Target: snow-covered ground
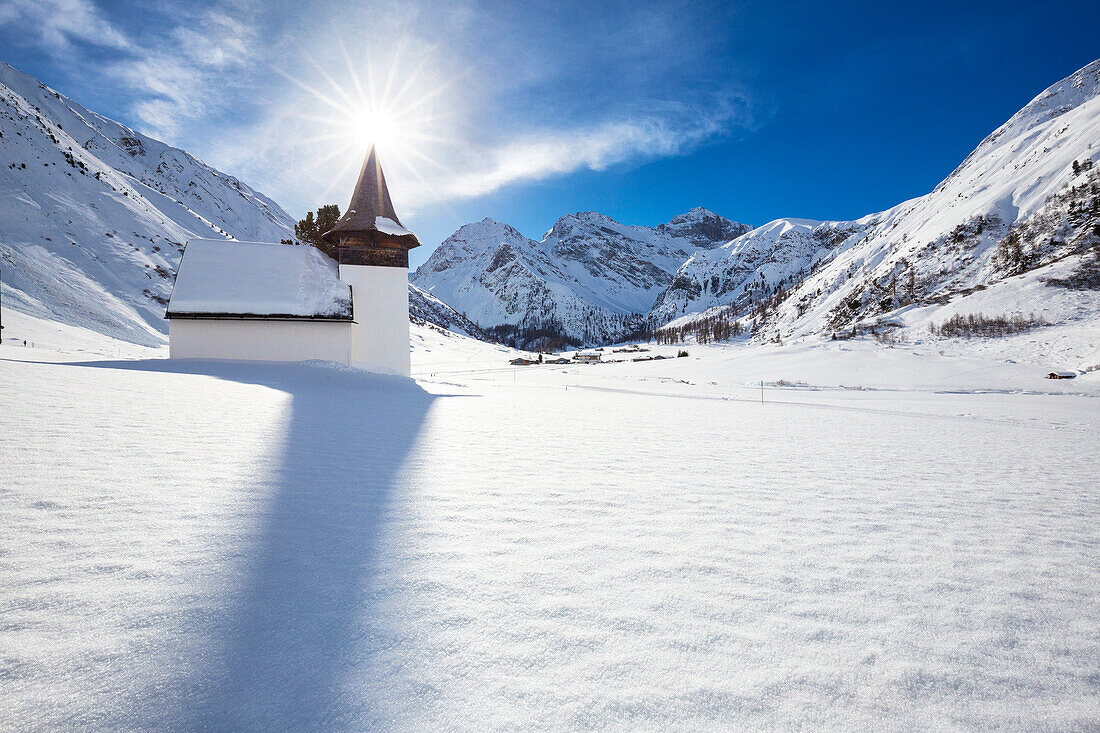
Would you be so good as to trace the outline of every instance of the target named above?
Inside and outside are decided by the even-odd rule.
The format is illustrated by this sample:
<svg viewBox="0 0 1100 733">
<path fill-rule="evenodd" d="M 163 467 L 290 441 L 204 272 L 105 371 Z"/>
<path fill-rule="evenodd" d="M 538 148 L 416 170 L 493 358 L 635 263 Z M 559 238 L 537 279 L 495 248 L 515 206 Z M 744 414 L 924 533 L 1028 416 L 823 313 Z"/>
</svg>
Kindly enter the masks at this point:
<svg viewBox="0 0 1100 733">
<path fill-rule="evenodd" d="M 414 326 L 414 382 L 330 366 L 183 362 L 81 331 L 7 313 L 0 363 L 0 728 L 26 730 L 152 728 L 191 730 L 499 729 L 1090 728 L 1100 719 L 1100 460 L 1100 371 L 1050 382 L 1041 349 L 1022 346 L 1017 360 L 954 340 L 884 346 L 864 341 L 785 346 L 687 346 L 690 356 L 661 361 L 511 368 L 508 350 Z"/>
</svg>

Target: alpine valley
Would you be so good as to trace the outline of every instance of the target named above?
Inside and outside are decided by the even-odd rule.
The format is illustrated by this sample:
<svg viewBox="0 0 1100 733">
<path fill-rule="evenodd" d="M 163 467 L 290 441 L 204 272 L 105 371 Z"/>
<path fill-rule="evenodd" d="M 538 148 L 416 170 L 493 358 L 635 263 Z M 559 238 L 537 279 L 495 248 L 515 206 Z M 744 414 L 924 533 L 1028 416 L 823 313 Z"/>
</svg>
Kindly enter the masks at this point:
<svg viewBox="0 0 1100 733">
<path fill-rule="evenodd" d="M 414 321 L 532 351 L 611 343 L 637 338 L 724 340 L 741 333 L 754 342 L 906 333 L 960 312 L 1021 313 L 1040 302 L 1045 320 L 1068 326 L 1094 323 L 1100 314 L 1100 166 L 1100 60 L 1046 89 L 986 139 L 931 193 L 851 222 L 782 218 L 755 228 L 698 207 L 654 227 L 626 225 L 594 211 L 563 215 L 538 242 L 492 218 L 460 227 L 410 277 L 410 314 Z M 293 220 L 276 202 L 188 154 L 100 116 L 7 65 L 0 64 L 0 187 L 7 203 L 0 211 L 0 244 L 4 305 L 34 317 L 82 327 L 144 346 L 165 344 L 164 307 L 183 245 L 189 238 L 219 236 L 247 241 L 279 241 L 293 238 Z"/>
<path fill-rule="evenodd" d="M 558 344 L 595 345 L 661 330 L 675 340 L 690 335 L 705 341 L 743 331 L 756 340 L 781 340 L 793 337 L 849 335 L 926 325 L 948 305 L 975 312 L 994 296 L 967 297 L 993 288 L 997 307 L 1020 311 L 1042 286 L 1058 320 L 1091 321 L 1098 315 L 1095 291 L 1100 285 L 1100 167 L 1100 60 L 1048 88 L 992 134 L 931 193 L 854 221 L 819 221 L 785 217 L 754 228 L 698 208 L 654 228 L 627 226 L 591 211 L 562 217 L 539 243 L 492 219 L 459 228 L 412 276 L 412 282 L 453 306 L 487 331 L 517 347 L 536 348 Z"/>
</svg>

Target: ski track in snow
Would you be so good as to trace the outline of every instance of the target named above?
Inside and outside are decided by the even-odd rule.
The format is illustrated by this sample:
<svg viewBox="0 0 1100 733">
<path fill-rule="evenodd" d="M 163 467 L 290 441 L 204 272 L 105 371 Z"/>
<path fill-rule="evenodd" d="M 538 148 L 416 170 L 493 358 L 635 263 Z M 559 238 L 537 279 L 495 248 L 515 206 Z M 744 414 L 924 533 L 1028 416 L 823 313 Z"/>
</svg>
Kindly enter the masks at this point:
<svg viewBox="0 0 1100 733">
<path fill-rule="evenodd" d="M 1096 373 L 1068 385 L 1026 381 L 1016 372 L 990 382 L 1049 394 L 978 393 L 972 363 L 949 359 L 937 374 L 903 368 L 919 357 L 852 344 L 843 351 L 692 348 L 691 359 L 588 367 L 501 369 L 502 349 L 414 328 L 416 383 L 326 366 L 166 361 L 160 352 L 121 352 L 135 359 L 0 346 L 0 449 L 5 476 L 0 482 L 0 727 L 7 729 L 436 729 L 1088 728 L 1100 717 L 1097 447 Z M 866 391 L 829 387 L 831 358 L 862 374 Z M 775 377 L 798 377 L 802 368 L 820 376 L 818 386 L 778 389 Z M 770 379 L 760 405 L 757 375 Z"/>
</svg>

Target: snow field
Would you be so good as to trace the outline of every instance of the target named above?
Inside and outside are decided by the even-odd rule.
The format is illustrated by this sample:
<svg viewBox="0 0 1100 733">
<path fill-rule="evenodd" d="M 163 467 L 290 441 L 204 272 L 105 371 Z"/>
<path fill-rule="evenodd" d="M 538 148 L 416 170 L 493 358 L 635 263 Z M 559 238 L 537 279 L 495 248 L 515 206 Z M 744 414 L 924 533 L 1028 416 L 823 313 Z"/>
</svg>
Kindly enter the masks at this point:
<svg viewBox="0 0 1100 733">
<path fill-rule="evenodd" d="M 417 383 L 320 365 L 231 364 L 159 360 L 79 362 L 68 354 L 40 359 L 43 350 L 0 347 L 2 417 L 0 503 L 0 727 L 24 729 L 578 729 L 1088 727 L 1097 721 L 1100 632 L 1096 440 L 1100 427 L 1089 374 L 1068 394 L 1031 392 L 1023 370 L 998 377 L 1017 389 L 990 393 L 943 367 L 939 387 L 914 381 L 920 357 L 853 342 L 841 350 L 698 348 L 687 359 L 585 367 L 501 369 L 506 352 L 415 328 L 414 372 L 432 370 Z M 762 372 L 785 378 L 820 375 L 816 388 L 767 386 L 762 406 L 752 380 Z M 871 378 L 865 391 L 823 387 L 844 365 Z"/>
</svg>

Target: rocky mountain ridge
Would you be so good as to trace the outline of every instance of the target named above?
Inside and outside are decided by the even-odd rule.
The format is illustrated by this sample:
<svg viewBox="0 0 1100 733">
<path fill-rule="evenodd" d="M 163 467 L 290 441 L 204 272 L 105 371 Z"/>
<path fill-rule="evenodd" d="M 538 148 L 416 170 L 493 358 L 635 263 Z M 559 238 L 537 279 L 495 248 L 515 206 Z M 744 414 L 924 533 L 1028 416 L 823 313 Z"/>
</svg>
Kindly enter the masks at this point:
<svg viewBox="0 0 1100 733">
<path fill-rule="evenodd" d="M 656 227 L 628 226 L 598 212 L 580 212 L 561 217 L 539 242 L 528 238 L 507 224 L 490 219 L 463 226 L 440 245 L 411 277 L 411 282 L 460 311 L 495 337 L 517 345 L 536 346 L 539 340 L 585 345 L 624 338 L 645 328 L 645 317 L 682 262 L 697 250 L 714 248 L 751 228 L 699 207 Z"/>
</svg>

